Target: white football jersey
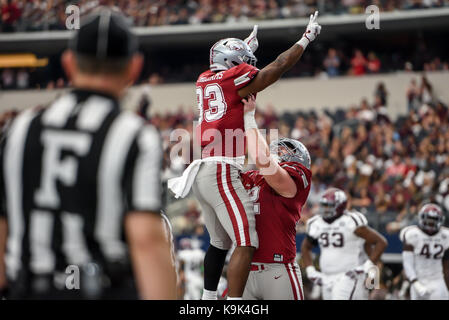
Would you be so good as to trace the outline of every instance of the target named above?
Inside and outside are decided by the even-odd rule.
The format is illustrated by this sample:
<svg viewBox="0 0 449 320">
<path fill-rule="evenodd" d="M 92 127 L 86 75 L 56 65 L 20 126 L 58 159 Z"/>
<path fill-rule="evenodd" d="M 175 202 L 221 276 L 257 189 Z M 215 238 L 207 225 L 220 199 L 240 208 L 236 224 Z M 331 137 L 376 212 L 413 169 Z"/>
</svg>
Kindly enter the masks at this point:
<svg viewBox="0 0 449 320">
<path fill-rule="evenodd" d="M 442 226 L 438 233 L 433 235 L 429 235 L 424 232 L 416 225 L 412 225 L 401 230 L 400 235 L 400 239 L 402 242 L 413 246 L 414 258 L 414 267 L 418 280 L 426 279 L 427 280 L 440 279 L 444 277 L 443 272 L 442 261 L 445 251 L 449 249 L 449 229 Z"/>
<path fill-rule="evenodd" d="M 319 262 L 321 271 L 326 274 L 334 274 L 348 271 L 354 269 L 364 263 L 366 259 L 366 255 L 364 251 L 364 246 L 365 240 L 355 235 L 354 231 L 361 226 L 367 226 L 367 219 L 362 213 L 355 211 L 347 211 L 331 223 L 326 222 L 319 214 L 307 220 L 307 235 L 316 240 L 320 248 L 320 257 Z"/>
<path fill-rule="evenodd" d="M 179 250 L 178 253 L 178 259 L 182 261 L 184 261 L 184 269 L 186 276 L 186 277 L 192 273 L 202 274 L 201 273 L 201 269 L 204 261 L 205 252 L 202 250 L 198 248 L 199 249 L 187 249 Z"/>
</svg>

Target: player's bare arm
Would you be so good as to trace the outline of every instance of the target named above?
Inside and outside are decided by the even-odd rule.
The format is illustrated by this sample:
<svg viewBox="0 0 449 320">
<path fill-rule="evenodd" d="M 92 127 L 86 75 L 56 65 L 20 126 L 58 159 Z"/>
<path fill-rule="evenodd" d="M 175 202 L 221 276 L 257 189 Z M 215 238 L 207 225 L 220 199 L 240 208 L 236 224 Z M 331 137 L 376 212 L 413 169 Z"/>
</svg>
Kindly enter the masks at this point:
<svg viewBox="0 0 449 320">
<path fill-rule="evenodd" d="M 281 167 L 276 160 L 271 156 L 269 147 L 265 139 L 259 131 L 255 123 L 254 116 L 256 105 L 255 97 L 251 94 L 247 99 L 243 99 L 245 116 L 244 115 L 245 127 L 245 132 L 247 137 L 248 147 L 248 154 L 251 160 L 253 160 L 256 166 L 260 171 L 267 183 L 280 195 L 287 198 L 292 198 L 296 195 L 297 189 L 295 182 L 286 170 Z"/>
<path fill-rule="evenodd" d="M 314 11 L 316 12 L 310 16 L 310 20 L 307 26 L 306 31 L 301 39 L 290 48 L 278 56 L 277 59 L 259 71 L 259 72 L 252 82 L 247 86 L 239 90 L 238 92 L 241 97 L 246 97 L 250 94 L 260 92 L 278 80 L 284 73 L 292 68 L 299 60 L 308 44 L 316 38 L 320 32 L 321 28 L 317 21 L 318 11 Z"/>
<path fill-rule="evenodd" d="M 374 263 L 378 262 L 382 254 L 386 248 L 388 243 L 384 236 L 383 236 L 375 230 L 367 226 L 362 226 L 357 228 L 354 232 L 357 236 L 364 239 L 366 244 L 370 249 L 368 253 L 369 255 L 369 259 Z"/>
<path fill-rule="evenodd" d="M 308 279 L 318 285 L 322 285 L 322 273 L 316 270 L 313 265 L 312 250 L 318 244 L 310 236 L 306 236 L 303 241 L 301 245 L 301 259 L 303 268 L 305 268 Z"/>
<path fill-rule="evenodd" d="M 6 247 L 7 233 L 7 226 L 6 219 L 4 218 L 0 218 L 0 292 L 5 288 L 7 283 L 6 281 L 5 262 L 4 264 L 5 258 Z"/>
<path fill-rule="evenodd" d="M 311 240 L 306 236 L 303 241 L 301 247 L 301 257 L 302 263 L 304 268 L 306 268 L 313 265 L 312 252 L 312 251 L 315 246 Z"/>
<path fill-rule="evenodd" d="M 131 212 L 127 217 L 125 223 L 136 280 L 141 299 L 156 300 L 172 300 L 176 299 L 176 272 L 172 260 L 170 244 L 166 236 L 163 221 L 158 214 L 152 214 L 145 212 Z M 155 278 L 154 275 L 160 275 Z"/>
</svg>

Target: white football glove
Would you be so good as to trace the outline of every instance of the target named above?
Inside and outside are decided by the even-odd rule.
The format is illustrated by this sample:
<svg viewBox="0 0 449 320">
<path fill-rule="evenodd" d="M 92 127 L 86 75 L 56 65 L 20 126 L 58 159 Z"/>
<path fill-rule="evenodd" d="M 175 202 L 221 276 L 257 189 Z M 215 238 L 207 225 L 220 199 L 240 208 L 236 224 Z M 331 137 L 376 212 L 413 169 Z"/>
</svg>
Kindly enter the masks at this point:
<svg viewBox="0 0 449 320">
<path fill-rule="evenodd" d="M 356 267 L 355 271 L 360 274 L 361 273 L 368 274 L 371 268 L 376 267 L 376 265 L 369 259 L 367 259 L 364 264 L 360 265 L 361 266 Z"/>
<path fill-rule="evenodd" d="M 305 49 L 310 42 L 314 41 L 319 34 L 320 34 L 321 28 L 317 21 L 318 13 L 318 11 L 315 11 L 315 13 L 310 15 L 310 19 L 305 32 L 302 37 L 298 42 L 298 44 L 302 46 Z"/>
<path fill-rule="evenodd" d="M 258 25 L 255 25 L 252 32 L 251 33 L 244 41 L 251 49 L 253 53 L 257 50 L 259 45 L 257 37 Z"/>
<path fill-rule="evenodd" d="M 250 94 L 247 98 L 242 99 L 243 105 L 244 103 L 244 126 L 245 130 L 254 129 L 258 129 L 257 123 L 255 119 L 256 103 L 256 99 L 254 95 Z"/>
<path fill-rule="evenodd" d="M 413 287 L 417 294 L 420 298 L 426 298 L 430 293 L 428 290 L 423 284 L 416 280 L 416 281 L 413 282 L 411 286 Z"/>
<path fill-rule="evenodd" d="M 308 266 L 306 269 L 306 274 L 308 279 L 314 283 L 316 285 L 322 286 L 323 283 L 322 282 L 323 274 L 315 269 L 316 268 L 312 266 Z"/>
</svg>

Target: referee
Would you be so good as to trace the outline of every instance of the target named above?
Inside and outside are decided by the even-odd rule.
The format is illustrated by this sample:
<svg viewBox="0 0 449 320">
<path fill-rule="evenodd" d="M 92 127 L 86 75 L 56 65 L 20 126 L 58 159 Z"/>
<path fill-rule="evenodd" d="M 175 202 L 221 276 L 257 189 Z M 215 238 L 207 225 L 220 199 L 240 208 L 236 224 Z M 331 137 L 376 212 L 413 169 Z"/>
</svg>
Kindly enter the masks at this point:
<svg viewBox="0 0 449 320">
<path fill-rule="evenodd" d="M 138 45 L 127 21 L 119 12 L 101 8 L 84 20 L 80 29 L 70 43 L 70 48 L 62 55 L 62 64 L 75 89 L 58 99 L 45 109 L 24 111 L 12 123 L 0 147 L 0 186 L 2 209 L 0 213 L 0 256 L 3 252 L 5 227 L 7 225 L 6 256 L 6 277 L 9 288 L 7 298 L 14 299 L 176 299 L 176 276 L 160 210 L 161 202 L 160 168 L 162 159 L 160 138 L 155 128 L 144 124 L 140 117 L 132 113 L 120 110 L 119 99 L 127 88 L 138 78 L 144 59 L 137 52 Z M 3 275 L 0 275 L 0 286 L 4 286 Z"/>
</svg>

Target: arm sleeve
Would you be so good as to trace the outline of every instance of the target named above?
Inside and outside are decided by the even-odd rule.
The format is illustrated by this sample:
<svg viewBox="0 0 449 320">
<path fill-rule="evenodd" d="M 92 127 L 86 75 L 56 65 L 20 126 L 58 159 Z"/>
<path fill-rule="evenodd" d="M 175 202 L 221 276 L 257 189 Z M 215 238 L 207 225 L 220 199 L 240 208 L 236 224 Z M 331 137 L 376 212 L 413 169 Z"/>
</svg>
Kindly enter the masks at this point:
<svg viewBox="0 0 449 320">
<path fill-rule="evenodd" d="M 356 211 L 349 211 L 348 214 L 354 222 L 355 226 L 355 230 L 356 229 L 360 227 L 368 226 L 368 222 L 366 217 L 361 213 Z"/>
<path fill-rule="evenodd" d="M 308 219 L 306 223 L 306 235 L 313 244 L 316 240 L 317 241 L 318 236 L 316 228 L 315 229 L 314 224 L 316 221 L 316 217 L 311 217 L 313 218 Z"/>
<path fill-rule="evenodd" d="M 310 236 L 311 235 L 306 235 L 306 237 L 311 244 L 315 247 L 318 245 L 318 239 L 315 238 Z"/>
<path fill-rule="evenodd" d="M 414 281 L 417 277 L 414 267 L 414 253 L 411 251 L 403 251 L 402 254 L 404 271 L 406 276 L 409 280 L 410 281 Z"/>
<path fill-rule="evenodd" d="M 126 206 L 126 211 L 147 211 L 160 213 L 162 205 L 161 196 L 162 198 L 161 176 L 162 152 L 161 139 L 156 129 L 152 126 L 146 125 L 139 132 L 131 149 L 127 163 L 124 189 Z"/>
<path fill-rule="evenodd" d="M 293 165 L 289 163 L 284 163 L 280 166 L 284 169 L 285 169 L 294 180 L 299 190 L 303 190 L 307 189 L 310 185 L 310 174 L 306 174 L 306 172 L 308 173 L 305 168 L 302 168 L 297 165 Z"/>
<path fill-rule="evenodd" d="M 410 227 L 406 227 L 400 231 L 399 237 L 402 243 L 404 244 L 406 243 L 413 246 L 413 244 L 411 240 L 413 239 L 413 231 L 411 227 L 409 226 Z M 411 233 L 411 237 L 410 235 Z M 407 236 L 408 235 L 410 236 Z"/>
<path fill-rule="evenodd" d="M 255 77 L 259 71 L 259 69 L 253 66 L 244 63 L 241 64 L 231 69 L 233 72 L 232 76 L 233 78 L 233 82 L 236 89 L 238 90 L 248 85 Z"/>
</svg>

